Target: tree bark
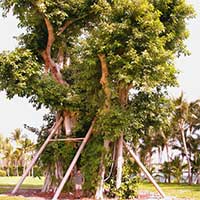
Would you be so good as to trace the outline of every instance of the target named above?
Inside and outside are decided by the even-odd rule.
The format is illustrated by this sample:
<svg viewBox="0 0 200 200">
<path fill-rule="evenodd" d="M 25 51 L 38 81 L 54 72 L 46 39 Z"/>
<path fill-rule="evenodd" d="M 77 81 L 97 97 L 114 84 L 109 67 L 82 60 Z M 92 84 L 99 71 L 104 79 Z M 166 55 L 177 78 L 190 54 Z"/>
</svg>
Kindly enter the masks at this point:
<svg viewBox="0 0 200 200">
<path fill-rule="evenodd" d="M 184 120 L 181 120 L 180 124 L 179 124 L 181 132 L 182 142 L 183 140 L 183 145 L 185 153 L 188 166 L 188 184 L 192 184 L 191 175 L 191 164 L 189 156 L 189 153 L 187 147 L 185 135 L 184 130 Z"/>
<path fill-rule="evenodd" d="M 46 192 L 53 191 L 55 192 L 57 188 L 57 183 L 59 183 L 63 178 L 63 171 L 62 162 L 61 164 L 60 160 L 57 160 L 54 164 L 54 166 L 52 165 L 48 167 L 45 173 L 45 177 L 44 186 L 43 184 L 42 192 Z M 51 169 L 55 170 L 54 171 L 56 182 L 52 177 L 52 171 Z"/>
<path fill-rule="evenodd" d="M 41 191 L 42 192 L 50 191 L 51 181 L 51 173 L 49 168 L 47 168 L 45 174 L 45 179 L 44 184 Z"/>
<path fill-rule="evenodd" d="M 105 95 L 105 100 L 102 112 L 107 113 L 110 111 L 111 101 L 111 92 L 109 86 L 108 77 L 109 73 L 108 72 L 108 68 L 106 60 L 106 56 L 103 54 L 98 54 L 99 59 L 101 64 L 101 69 L 102 75 L 100 81 L 101 84 Z M 104 179 L 106 171 L 105 162 L 105 154 L 109 152 L 109 147 L 110 141 L 105 139 L 104 140 L 104 147 L 106 151 L 106 153 L 103 153 L 102 156 L 101 160 L 100 169 L 99 176 L 100 174 L 100 180 L 97 186 L 96 192 L 95 199 L 102 200 L 104 199 L 103 195 L 104 191 Z"/>
<path fill-rule="evenodd" d="M 121 135 L 117 142 L 117 157 L 116 159 L 117 163 L 117 167 L 116 182 L 116 189 L 119 189 L 121 185 L 122 179 L 122 172 L 124 160 L 123 157 L 123 134 L 121 134 Z"/>
<path fill-rule="evenodd" d="M 98 185 L 96 191 L 95 199 L 99 200 L 103 200 L 104 199 L 103 195 L 104 191 L 104 180 L 106 171 L 105 162 L 104 164 L 105 154 L 109 152 L 109 147 L 110 141 L 108 140 L 104 140 L 104 147 L 106 151 L 106 153 L 102 155 L 100 169 L 100 180 Z"/>
<path fill-rule="evenodd" d="M 116 166 L 117 170 L 116 177 L 116 189 L 119 189 L 121 187 L 122 179 L 123 163 L 124 163 L 123 154 L 123 134 L 122 132 L 117 142 L 117 149 Z M 129 86 L 127 86 L 119 85 L 119 100 L 122 107 L 123 108 L 125 108 L 128 102 L 128 96 Z"/>
<path fill-rule="evenodd" d="M 66 136 L 72 135 L 71 134 L 72 130 L 72 120 L 70 114 L 70 112 L 66 111 L 63 112 L 64 114 L 63 113 L 64 117 L 64 124 L 63 122 L 65 131 Z"/>
</svg>

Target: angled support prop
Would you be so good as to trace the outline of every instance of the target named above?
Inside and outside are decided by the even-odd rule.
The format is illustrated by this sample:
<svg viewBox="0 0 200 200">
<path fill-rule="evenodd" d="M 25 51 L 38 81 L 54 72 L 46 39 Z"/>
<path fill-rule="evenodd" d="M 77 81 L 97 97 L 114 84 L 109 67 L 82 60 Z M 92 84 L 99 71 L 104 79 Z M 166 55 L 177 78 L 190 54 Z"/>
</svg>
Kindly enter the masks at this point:
<svg viewBox="0 0 200 200">
<path fill-rule="evenodd" d="M 18 190 L 21 185 L 27 176 L 29 172 L 39 157 L 41 153 L 42 153 L 52 137 L 56 131 L 59 127 L 63 120 L 63 118 L 61 117 L 54 126 L 49 135 L 43 144 L 40 148 L 38 152 L 36 153 L 28 167 L 26 169 L 19 181 L 11 193 L 11 194 L 15 194 Z"/>
<path fill-rule="evenodd" d="M 150 181 L 154 186 L 159 193 L 162 197 L 163 198 L 165 198 L 166 197 L 164 193 L 156 182 L 148 171 L 142 163 L 137 156 L 130 147 L 124 140 L 123 143 L 127 150 L 131 155 L 142 170 Z"/>
<path fill-rule="evenodd" d="M 94 124 L 95 124 L 96 119 L 94 119 L 84 139 L 74 157 L 67 171 L 58 188 L 52 200 L 57 200 L 63 188 L 71 173 L 71 172 L 75 165 L 83 149 L 87 143 L 88 140 L 92 132 Z"/>
</svg>

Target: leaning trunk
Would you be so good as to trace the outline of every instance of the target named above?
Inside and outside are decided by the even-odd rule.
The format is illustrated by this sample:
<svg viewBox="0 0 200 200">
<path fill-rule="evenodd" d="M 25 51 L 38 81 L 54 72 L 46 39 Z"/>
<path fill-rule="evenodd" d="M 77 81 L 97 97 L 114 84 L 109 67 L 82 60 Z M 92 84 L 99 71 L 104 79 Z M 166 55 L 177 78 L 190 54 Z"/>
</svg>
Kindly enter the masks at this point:
<svg viewBox="0 0 200 200">
<path fill-rule="evenodd" d="M 184 149 L 185 153 L 188 166 L 188 183 L 191 184 L 192 184 L 191 173 L 191 164 L 188 151 L 186 143 L 186 140 L 184 130 L 184 122 L 182 121 L 180 125 L 181 131 L 181 133 L 183 144 Z"/>
</svg>

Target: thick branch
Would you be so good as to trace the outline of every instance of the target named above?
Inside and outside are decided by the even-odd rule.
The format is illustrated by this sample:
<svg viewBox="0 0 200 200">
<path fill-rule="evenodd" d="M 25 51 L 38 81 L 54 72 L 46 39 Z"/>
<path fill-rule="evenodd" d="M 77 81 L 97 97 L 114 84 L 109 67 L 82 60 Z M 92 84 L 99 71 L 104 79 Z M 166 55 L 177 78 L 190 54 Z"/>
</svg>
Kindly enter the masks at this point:
<svg viewBox="0 0 200 200">
<path fill-rule="evenodd" d="M 46 17 L 44 18 L 48 33 L 48 39 L 46 49 L 47 54 L 50 56 L 51 52 L 51 48 L 53 44 L 53 43 L 55 40 L 54 34 L 54 30 L 52 25 L 50 21 Z"/>
<path fill-rule="evenodd" d="M 53 44 L 55 40 L 54 34 L 54 30 L 52 25 L 50 21 L 45 16 L 44 18 L 48 33 L 48 39 L 46 48 L 41 54 L 45 63 L 45 72 L 47 73 L 50 68 L 50 70 L 52 75 L 57 82 L 61 84 L 65 84 L 65 82 L 62 78 L 62 76 L 59 70 L 58 68 L 57 70 L 57 66 L 56 64 L 51 57 L 51 49 Z"/>
<path fill-rule="evenodd" d="M 64 26 L 60 28 L 58 34 L 57 32 L 57 36 L 60 36 L 66 29 L 67 28 L 74 22 L 71 20 L 67 20 L 69 21 L 66 21 L 64 25 L 62 25 Z"/>
<path fill-rule="evenodd" d="M 73 23 L 80 20 L 85 18 L 85 17 L 89 16 L 90 12 L 89 14 L 87 14 L 73 20 L 67 20 L 64 24 L 59 30 L 57 33 L 57 36 L 59 36 Z"/>
<path fill-rule="evenodd" d="M 110 103 L 111 96 L 111 92 L 109 87 L 109 83 L 107 78 L 108 76 L 108 68 L 105 55 L 103 54 L 98 54 L 99 59 L 101 63 L 102 75 L 100 81 L 101 84 L 103 88 L 104 92 L 106 96 L 104 107 L 104 108 L 107 112 L 110 108 L 111 101 Z"/>
</svg>

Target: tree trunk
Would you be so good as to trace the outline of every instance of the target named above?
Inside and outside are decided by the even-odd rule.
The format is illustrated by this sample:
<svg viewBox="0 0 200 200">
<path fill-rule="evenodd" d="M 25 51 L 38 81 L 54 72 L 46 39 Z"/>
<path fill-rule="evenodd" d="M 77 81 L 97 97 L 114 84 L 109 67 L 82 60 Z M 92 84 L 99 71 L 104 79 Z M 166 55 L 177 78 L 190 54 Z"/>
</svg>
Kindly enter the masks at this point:
<svg viewBox="0 0 200 200">
<path fill-rule="evenodd" d="M 116 189 L 119 189 L 121 185 L 122 180 L 122 176 L 123 162 L 124 161 L 123 158 L 123 134 L 121 134 L 121 135 L 117 142 L 117 159 L 116 157 L 117 167 L 116 182 Z"/>
<path fill-rule="evenodd" d="M 116 148 L 117 148 L 116 165 L 117 170 L 116 177 L 116 189 L 119 189 L 121 185 L 122 179 L 123 163 L 124 163 L 123 156 L 123 134 L 122 132 L 119 139 L 118 139 Z M 127 86 L 119 85 L 119 101 L 121 105 L 121 106 L 124 110 L 128 102 L 128 96 L 129 86 Z"/>
<path fill-rule="evenodd" d="M 19 172 L 18 161 L 16 159 L 15 163 L 16 167 L 16 176 L 19 176 Z"/>
<path fill-rule="evenodd" d="M 32 167 L 31 172 L 31 176 L 34 177 L 34 167 Z"/>
<path fill-rule="evenodd" d="M 19 175 L 19 170 L 18 163 L 16 167 L 17 175 L 18 177 Z"/>
<path fill-rule="evenodd" d="M 7 170 L 7 175 L 9 178 L 10 174 L 10 168 L 11 164 L 10 161 L 6 161 L 6 165 L 7 167 L 6 172 Z"/>
<path fill-rule="evenodd" d="M 41 191 L 44 192 L 50 191 L 52 179 L 51 180 L 51 175 L 50 168 L 47 168 L 45 174 L 45 179 L 44 184 Z"/>
<path fill-rule="evenodd" d="M 111 91 L 109 87 L 108 77 L 109 73 L 108 72 L 108 68 L 106 60 L 106 56 L 103 54 L 98 54 L 99 59 L 101 63 L 101 69 L 102 75 L 100 81 L 103 90 L 106 98 L 105 97 L 104 105 L 102 111 L 102 112 L 107 113 L 110 111 L 111 101 Z M 105 165 L 105 153 L 102 153 L 102 155 L 100 167 L 100 180 L 97 187 L 96 192 L 95 198 L 99 200 L 101 200 L 103 199 L 104 185 L 104 179 L 106 170 Z M 104 140 L 104 147 L 106 151 L 107 154 L 109 150 L 109 145 L 110 141 L 108 140 Z"/>
<path fill-rule="evenodd" d="M 71 135 L 72 129 L 72 120 L 70 114 L 70 112 L 64 111 L 64 115 L 63 113 L 64 117 L 64 124 L 65 132 L 66 136 L 67 136 Z"/>
<path fill-rule="evenodd" d="M 60 183 L 63 178 L 63 171 L 62 162 L 61 164 L 60 160 L 57 160 L 54 165 L 54 166 L 52 165 L 48 167 L 45 173 L 45 179 L 44 184 L 42 190 L 42 192 L 53 192 L 51 191 L 55 192 L 57 188 L 58 184 L 59 183 Z"/>
<path fill-rule="evenodd" d="M 104 199 L 103 195 L 104 191 L 104 181 L 106 169 L 104 161 L 105 155 L 104 153 L 102 156 L 100 168 L 100 180 L 97 187 L 96 192 L 95 199 L 99 200 L 103 200 Z M 104 147 L 106 151 L 107 154 L 109 151 L 109 147 L 110 141 L 108 140 L 104 140 Z"/>
<path fill-rule="evenodd" d="M 187 147 L 185 135 L 184 130 L 184 124 L 183 119 L 180 124 L 181 133 L 183 144 L 184 149 L 185 153 L 188 166 L 188 184 L 192 184 L 191 175 L 191 164 L 189 156 L 189 153 Z"/>
<path fill-rule="evenodd" d="M 171 160 L 169 154 L 169 145 L 167 144 L 165 145 L 166 149 L 167 157 L 167 161 L 170 162 Z"/>
<path fill-rule="evenodd" d="M 200 184 L 200 174 L 199 172 L 196 176 L 196 184 Z"/>
</svg>

